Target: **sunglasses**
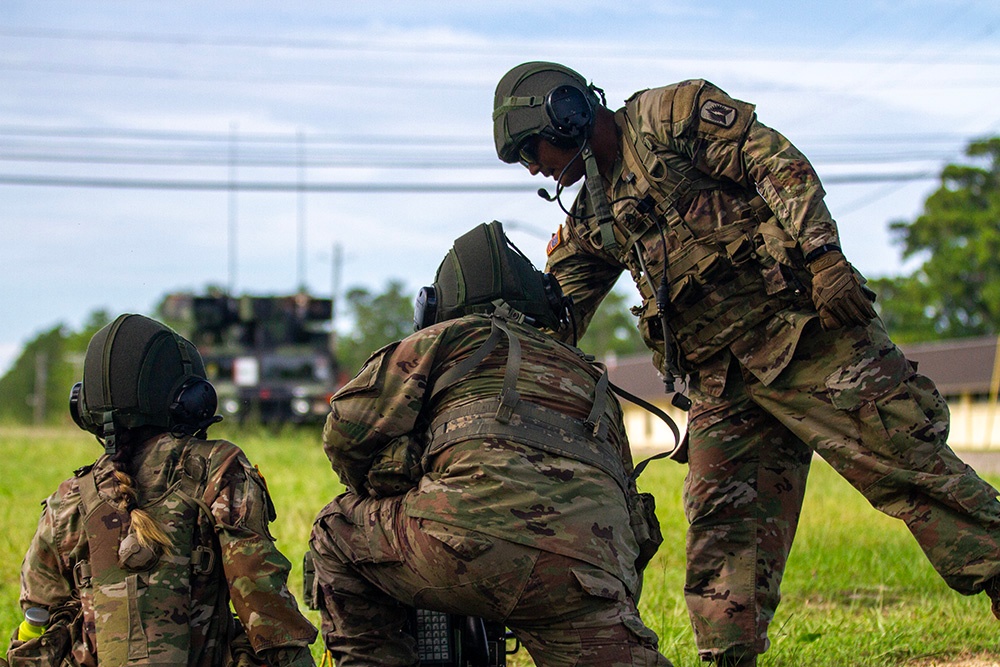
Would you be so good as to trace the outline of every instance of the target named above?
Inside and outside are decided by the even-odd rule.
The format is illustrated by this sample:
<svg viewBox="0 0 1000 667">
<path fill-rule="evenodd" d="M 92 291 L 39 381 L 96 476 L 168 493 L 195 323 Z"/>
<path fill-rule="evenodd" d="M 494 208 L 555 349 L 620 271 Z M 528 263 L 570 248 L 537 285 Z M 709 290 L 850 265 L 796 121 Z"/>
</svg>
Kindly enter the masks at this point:
<svg viewBox="0 0 1000 667">
<path fill-rule="evenodd" d="M 518 149 L 519 161 L 523 166 L 527 167 L 532 164 L 538 164 L 538 158 L 537 151 L 540 138 L 536 135 L 528 138 L 522 142 Z"/>
</svg>

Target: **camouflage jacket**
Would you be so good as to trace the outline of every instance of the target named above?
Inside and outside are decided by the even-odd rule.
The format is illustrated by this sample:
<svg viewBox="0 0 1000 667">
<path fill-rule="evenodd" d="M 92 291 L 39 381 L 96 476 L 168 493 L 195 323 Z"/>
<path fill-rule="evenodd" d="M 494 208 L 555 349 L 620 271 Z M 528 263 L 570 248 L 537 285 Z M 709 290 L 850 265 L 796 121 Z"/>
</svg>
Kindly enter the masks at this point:
<svg viewBox="0 0 1000 667">
<path fill-rule="evenodd" d="M 703 391 L 721 395 L 730 353 L 765 383 L 771 382 L 790 360 L 802 328 L 816 313 L 808 297 L 808 274 L 803 271 L 803 257 L 825 244 L 839 244 L 837 227 L 823 201 L 824 191 L 811 164 L 785 137 L 757 121 L 752 105 L 733 99 L 707 81 L 691 80 L 635 94 L 615 116 L 621 135 L 618 160 L 605 182 L 620 248 L 609 252 L 604 246 L 584 188 L 576 202 L 578 218 L 568 218 L 549 244 L 547 265 L 567 295 L 572 296 L 581 333 L 623 270 L 629 269 L 645 300 L 641 308 L 633 309 L 640 318 L 640 331 L 662 370 L 663 337 L 652 295 L 664 272 L 664 244 L 668 253 L 671 294 L 670 325 L 684 370 L 699 373 Z M 653 174 L 644 191 L 642 170 L 629 167 L 629 144 L 646 149 L 638 154 Z M 662 178 L 664 165 L 671 165 L 687 175 L 687 183 L 676 189 L 676 178 Z M 755 201 L 767 204 L 774 217 L 763 227 Z M 636 201 L 655 190 L 658 197 L 673 200 L 650 211 L 656 200 Z"/>
<path fill-rule="evenodd" d="M 137 446 L 128 468 L 140 489 L 139 506 L 152 514 L 172 517 L 163 527 L 173 545 L 150 571 L 131 573 L 118 566 L 118 543 L 128 532 L 129 516 L 103 501 L 117 496 L 111 463 L 105 455 L 67 480 L 43 504 L 44 509 L 21 570 L 21 607 L 40 606 L 54 612 L 53 618 L 66 617 L 76 620 L 72 648 L 74 660 L 80 665 L 155 664 L 220 665 L 233 658 L 228 652 L 245 641 L 230 612 L 230 601 L 255 652 L 281 647 L 308 646 L 317 632 L 301 613 L 286 585 L 290 564 L 277 548 L 267 528 L 275 513 L 262 478 L 238 447 L 224 440 L 206 441 L 185 437 L 178 440 L 166 433 Z M 106 528 L 90 544 L 88 518 L 96 512 L 105 512 L 100 517 Z M 200 489 L 200 498 L 183 494 L 184 489 Z M 87 498 L 100 497 L 97 508 L 87 506 Z M 198 482 L 185 486 L 185 475 Z M 97 493 L 88 497 L 87 484 Z"/>
<path fill-rule="evenodd" d="M 357 376 L 334 395 L 323 438 L 325 450 L 342 481 L 357 493 L 379 495 L 371 482 L 395 460 L 419 482 L 407 492 L 402 508 L 407 514 L 461 527 L 592 563 L 617 577 L 635 591 L 637 544 L 630 528 L 629 502 L 634 500 L 633 466 L 618 401 L 605 389 L 600 420 L 607 432 L 599 440 L 573 435 L 593 409 L 600 370 L 580 357 L 577 351 L 527 325 L 508 324 L 521 346 L 521 367 L 515 384 L 520 398 L 507 424 L 497 423 L 497 398 L 503 387 L 509 347 L 503 340 L 475 369 L 454 381 L 435 386 L 443 374 L 474 353 L 491 336 L 490 318 L 476 314 L 433 325 L 374 353 Z M 574 455 L 560 455 L 551 446 L 592 447 L 590 463 Z"/>
</svg>

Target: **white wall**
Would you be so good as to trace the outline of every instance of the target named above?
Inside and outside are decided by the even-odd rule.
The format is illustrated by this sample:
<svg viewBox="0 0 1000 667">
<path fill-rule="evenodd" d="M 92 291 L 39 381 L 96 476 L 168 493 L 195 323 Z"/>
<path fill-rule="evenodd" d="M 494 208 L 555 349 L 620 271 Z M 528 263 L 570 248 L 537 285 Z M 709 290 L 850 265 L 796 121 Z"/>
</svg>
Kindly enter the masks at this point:
<svg viewBox="0 0 1000 667">
<path fill-rule="evenodd" d="M 984 401 L 974 402 L 967 396 L 949 399 L 949 407 L 951 414 L 950 446 L 957 451 L 1000 451 L 1000 406 L 996 402 L 991 405 Z M 633 450 L 646 454 L 673 448 L 673 437 L 668 426 L 655 416 L 643 409 L 623 401 L 625 427 Z M 686 424 L 686 413 L 660 402 L 657 406 L 666 411 L 677 423 L 682 435 Z"/>
</svg>

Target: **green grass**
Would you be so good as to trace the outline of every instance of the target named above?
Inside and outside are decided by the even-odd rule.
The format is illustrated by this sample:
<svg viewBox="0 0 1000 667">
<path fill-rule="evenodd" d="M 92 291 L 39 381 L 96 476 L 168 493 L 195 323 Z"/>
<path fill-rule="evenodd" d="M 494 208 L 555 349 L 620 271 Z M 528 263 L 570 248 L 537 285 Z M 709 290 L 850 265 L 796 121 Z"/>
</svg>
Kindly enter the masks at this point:
<svg viewBox="0 0 1000 667">
<path fill-rule="evenodd" d="M 784 598 L 771 629 L 772 649 L 761 659 L 761 666 L 829 667 L 902 665 L 931 657 L 942 661 L 963 655 L 982 654 L 998 656 L 999 623 L 991 617 L 986 596 L 963 597 L 945 587 L 901 523 L 881 515 L 822 462 L 813 466 L 801 524 L 783 584 Z M 40 501 L 77 467 L 93 460 L 100 451 L 95 440 L 75 429 L 6 429 L 0 430 L 0 635 L 7 635 L 19 620 L 18 575 L 21 559 L 37 523 Z M 213 436 L 229 438 L 241 446 L 264 473 L 278 511 L 278 521 L 271 527 L 281 549 L 294 565 L 289 585 L 298 597 L 301 593 L 301 561 L 313 517 L 340 488 L 322 451 L 318 429 L 276 433 L 234 431 L 223 424 L 213 430 Z M 640 608 L 644 619 L 661 637 L 661 651 L 679 667 L 700 667 L 682 596 L 685 523 L 681 509 L 680 492 L 685 468 L 671 463 L 654 463 L 643 475 L 640 486 L 655 493 L 666 542 L 648 569 Z M 523 650 L 508 663 L 522 667 L 532 664 Z M 308 611 L 309 618 L 318 625 L 318 614 Z"/>
</svg>

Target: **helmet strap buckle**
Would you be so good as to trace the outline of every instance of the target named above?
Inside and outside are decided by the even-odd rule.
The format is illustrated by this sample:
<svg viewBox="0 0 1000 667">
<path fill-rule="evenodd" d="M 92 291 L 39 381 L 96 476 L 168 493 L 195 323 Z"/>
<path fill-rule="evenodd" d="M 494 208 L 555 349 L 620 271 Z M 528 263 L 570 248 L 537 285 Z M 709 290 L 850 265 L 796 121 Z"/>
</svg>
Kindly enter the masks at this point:
<svg viewBox="0 0 1000 667">
<path fill-rule="evenodd" d="M 117 453 L 116 430 L 113 411 L 104 411 L 102 414 L 102 441 L 104 445 L 105 453 L 109 456 L 113 456 Z"/>
</svg>

